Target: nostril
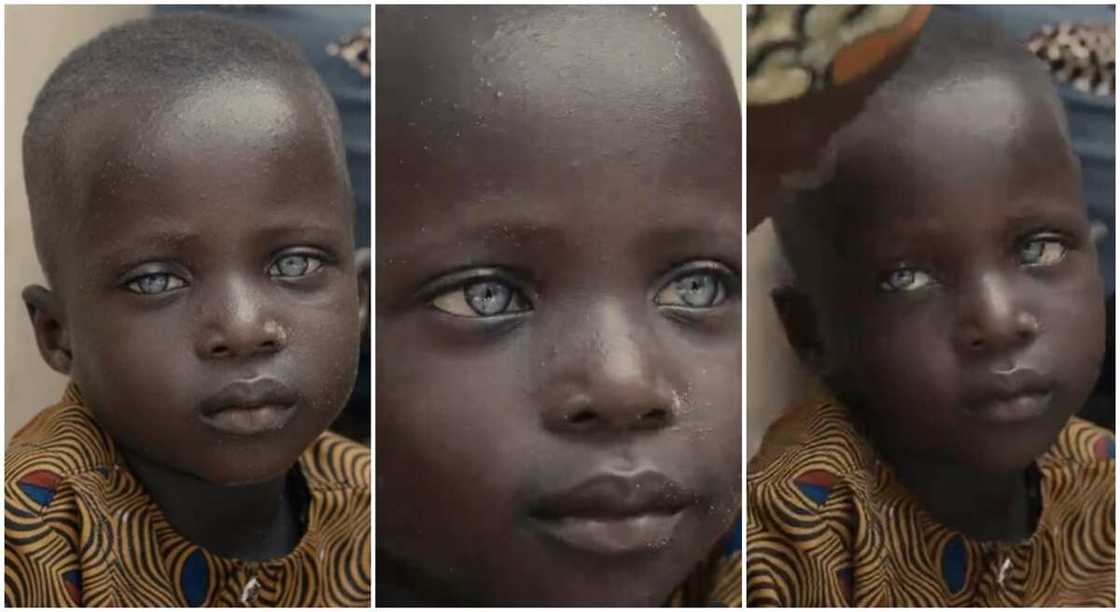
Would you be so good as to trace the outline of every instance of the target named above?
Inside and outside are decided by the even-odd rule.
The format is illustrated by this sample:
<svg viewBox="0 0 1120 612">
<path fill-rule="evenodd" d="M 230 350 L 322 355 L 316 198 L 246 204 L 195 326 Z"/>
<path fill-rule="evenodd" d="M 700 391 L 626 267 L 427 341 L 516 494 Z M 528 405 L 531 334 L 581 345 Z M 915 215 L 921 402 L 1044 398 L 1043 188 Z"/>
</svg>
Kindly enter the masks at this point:
<svg viewBox="0 0 1120 612">
<path fill-rule="evenodd" d="M 667 421 L 669 417 L 669 412 L 661 408 L 651 410 L 640 417 L 640 420 L 644 422 L 658 422 L 658 423 Z"/>
<path fill-rule="evenodd" d="M 594 421 L 598 418 L 593 411 L 585 409 L 567 416 L 566 421 L 570 424 L 574 424 L 578 425 Z"/>
<path fill-rule="evenodd" d="M 220 345 L 211 349 L 211 354 L 220 357 L 224 357 L 230 355 L 231 353 L 230 349 L 226 346 Z"/>
</svg>

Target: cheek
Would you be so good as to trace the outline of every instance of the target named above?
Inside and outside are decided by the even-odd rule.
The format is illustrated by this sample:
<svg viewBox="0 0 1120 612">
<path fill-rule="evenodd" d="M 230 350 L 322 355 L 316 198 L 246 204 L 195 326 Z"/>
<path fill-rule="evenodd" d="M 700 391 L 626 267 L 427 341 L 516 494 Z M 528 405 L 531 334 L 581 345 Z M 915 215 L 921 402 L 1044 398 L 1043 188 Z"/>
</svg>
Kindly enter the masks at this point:
<svg viewBox="0 0 1120 612">
<path fill-rule="evenodd" d="M 1098 375 L 1105 350 L 1106 334 L 1105 299 L 1098 280 L 1094 277 L 1087 279 L 1077 286 L 1051 296 L 1045 303 L 1045 308 L 1039 316 L 1043 331 L 1039 341 L 1044 352 L 1058 375 L 1069 388 L 1072 401 L 1083 401 L 1088 395 Z"/>
<path fill-rule="evenodd" d="M 147 401 L 156 397 L 164 398 L 173 409 L 179 396 L 178 390 L 191 389 L 191 376 L 195 373 L 193 345 L 189 330 L 176 316 L 120 315 L 107 308 L 99 310 L 98 318 L 76 322 L 72 329 L 72 344 L 74 359 L 73 377 L 83 386 L 99 389 L 123 400 L 141 398 Z"/>
<path fill-rule="evenodd" d="M 666 345 L 666 353 L 672 355 L 665 367 L 681 400 L 681 411 L 676 429 L 665 435 L 674 437 L 685 436 L 678 448 L 687 449 L 687 455 L 680 457 L 681 462 L 709 472 L 709 479 L 714 483 L 713 494 L 719 496 L 728 490 L 739 491 L 737 483 L 741 480 L 742 422 L 741 349 L 735 336 L 716 344 L 697 346 L 687 342 L 676 342 Z"/>
<path fill-rule="evenodd" d="M 304 379 L 307 393 L 331 406 L 339 407 L 352 389 L 356 377 L 361 346 L 361 329 L 355 296 L 348 299 L 337 299 L 312 307 L 305 305 L 290 310 L 285 323 L 289 330 L 290 337 L 283 358 L 294 365 L 300 377 Z"/>
<path fill-rule="evenodd" d="M 839 393 L 853 396 L 869 410 L 875 413 L 889 426 L 897 421 L 900 426 L 918 428 L 947 423 L 955 419 L 959 373 L 959 365 L 952 343 L 952 329 L 947 316 L 933 308 L 903 315 L 871 311 L 866 309 L 847 312 L 841 325 L 832 324 L 831 328 L 843 330 L 830 341 L 829 353 L 837 381 L 833 385 Z"/>
<path fill-rule="evenodd" d="M 379 547 L 434 567 L 454 567 L 460 578 L 480 571 L 480 564 L 492 563 L 510 539 L 515 489 L 533 460 L 539 416 L 513 360 L 501 354 L 433 350 L 406 321 L 399 326 L 377 326 L 377 496 L 392 502 L 379 505 L 378 518 Z M 478 555 L 479 550 L 490 550 L 488 555 Z"/>
</svg>

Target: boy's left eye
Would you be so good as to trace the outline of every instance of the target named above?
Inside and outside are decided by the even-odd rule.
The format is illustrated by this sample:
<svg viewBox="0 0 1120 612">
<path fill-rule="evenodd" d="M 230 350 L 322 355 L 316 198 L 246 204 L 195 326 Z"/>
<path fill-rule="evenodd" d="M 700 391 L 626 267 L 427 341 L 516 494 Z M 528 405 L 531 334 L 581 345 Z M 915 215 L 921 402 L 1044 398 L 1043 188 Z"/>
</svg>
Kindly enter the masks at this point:
<svg viewBox="0 0 1120 612">
<path fill-rule="evenodd" d="M 452 315 L 469 318 L 487 318 L 526 312 L 533 309 L 526 298 L 514 287 L 502 280 L 495 278 L 486 278 L 465 284 L 437 296 L 431 300 L 431 305 L 437 309 Z"/>
<path fill-rule="evenodd" d="M 664 306 L 669 306 L 681 308 L 698 309 L 712 308 L 720 305 L 728 298 L 728 287 L 723 274 L 715 270 L 697 270 L 677 277 L 669 282 L 660 289 L 654 298 L 655 305 Z"/>
<path fill-rule="evenodd" d="M 323 264 L 322 260 L 317 257 L 305 254 L 291 254 L 282 256 L 278 259 L 269 267 L 268 272 L 270 276 L 284 278 L 296 278 L 309 275 L 315 272 L 321 268 Z"/>
<path fill-rule="evenodd" d="M 1037 238 L 1024 242 L 1019 249 L 1020 261 L 1027 266 L 1046 266 L 1053 265 L 1065 258 L 1067 247 L 1059 241 L 1051 238 Z"/>
<path fill-rule="evenodd" d="M 134 293 L 145 295 L 153 295 L 160 294 L 186 286 L 186 282 L 181 278 L 173 274 L 167 273 L 151 273 L 136 278 L 127 284 L 126 288 Z"/>
</svg>

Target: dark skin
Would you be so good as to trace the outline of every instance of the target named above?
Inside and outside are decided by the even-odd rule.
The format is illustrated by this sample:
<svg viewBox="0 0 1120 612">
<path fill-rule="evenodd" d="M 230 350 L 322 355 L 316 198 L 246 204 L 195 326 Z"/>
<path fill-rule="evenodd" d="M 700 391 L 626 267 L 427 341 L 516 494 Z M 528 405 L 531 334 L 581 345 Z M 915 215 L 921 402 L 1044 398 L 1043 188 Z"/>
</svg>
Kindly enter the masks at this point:
<svg viewBox="0 0 1120 612">
<path fill-rule="evenodd" d="M 113 439 L 125 461 L 173 525 L 187 539 L 219 555 L 255 561 L 278 557 L 293 549 L 301 535 L 285 476 L 311 441 L 328 426 L 345 404 L 355 376 L 360 335 L 368 304 L 368 251 L 355 253 L 352 236 L 353 211 L 346 170 L 305 84 L 279 75 L 250 80 L 214 77 L 188 92 L 124 100 L 116 106 L 92 108 L 71 138 L 76 154 L 75 183 L 84 187 L 74 206 L 78 221 L 71 227 L 53 229 L 72 257 L 60 257 L 51 271 L 51 289 L 31 285 L 24 292 L 41 353 L 51 368 L 72 377 L 99 423 Z M 281 426 L 247 435 L 215 430 L 202 416 L 206 400 L 233 382 L 274 379 L 294 396 L 290 416 Z"/>
<path fill-rule="evenodd" d="M 740 509 L 740 241 L 738 104 L 717 52 L 700 45 L 694 27 L 671 8 L 663 18 L 647 9 L 409 9 L 379 9 L 378 190 L 377 389 L 378 603 L 466 604 L 655 605 L 662 603 L 730 528 Z M 689 500 L 664 540 L 622 554 L 580 549 L 551 537 L 533 513 L 535 500 L 597 476 L 612 475 L 631 486 L 635 474 L 656 472 L 689 491 Z M 471 297 L 511 295 L 486 315 L 472 309 Z M 417 40 L 440 41 L 434 48 L 416 45 Z"/>
<path fill-rule="evenodd" d="M 980 540 L 1014 541 L 1031 533 L 1026 467 L 1048 450 L 1071 415 L 1081 407 L 1094 384 L 1104 347 L 1102 285 L 1080 191 L 1079 171 L 1056 103 L 1045 84 L 975 62 L 957 73 L 876 102 L 854 124 L 838 133 L 836 171 L 827 186 L 800 195 L 795 219 L 805 238 L 794 251 L 799 285 L 775 293 L 791 341 L 802 357 L 851 407 L 878 450 L 924 509 L 940 522 Z"/>
</svg>

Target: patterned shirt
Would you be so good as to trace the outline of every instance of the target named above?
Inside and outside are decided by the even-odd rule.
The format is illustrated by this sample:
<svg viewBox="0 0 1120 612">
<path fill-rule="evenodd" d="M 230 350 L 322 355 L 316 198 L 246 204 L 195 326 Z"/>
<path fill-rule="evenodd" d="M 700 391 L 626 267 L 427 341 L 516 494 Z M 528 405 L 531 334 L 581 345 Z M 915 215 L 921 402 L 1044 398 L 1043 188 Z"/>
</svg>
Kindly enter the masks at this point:
<svg viewBox="0 0 1120 612">
<path fill-rule="evenodd" d="M 1073 417 L 1050 450 L 1036 461 L 1041 507 L 1035 531 L 1028 539 L 1017 543 L 981 542 L 939 524 L 921 509 L 854 426 L 846 409 L 833 403 L 817 401 L 798 407 L 772 425 L 758 455 L 749 463 L 747 482 L 747 606 L 782 605 L 829 607 L 844 606 L 1114 606 L 1114 437 L 1110 432 Z"/>
<path fill-rule="evenodd" d="M 277 606 L 370 606 L 370 449 L 330 433 L 321 434 L 297 461 L 308 492 L 305 532 L 296 548 L 284 557 L 257 563 L 215 556 L 179 535 L 118 455 L 113 442 L 83 405 L 73 385 L 58 404 L 43 411 L 13 437 L 6 453 L 5 494 L 5 600 L 7 606 L 109 606 L 120 607 L 236 605 Z"/>
</svg>

